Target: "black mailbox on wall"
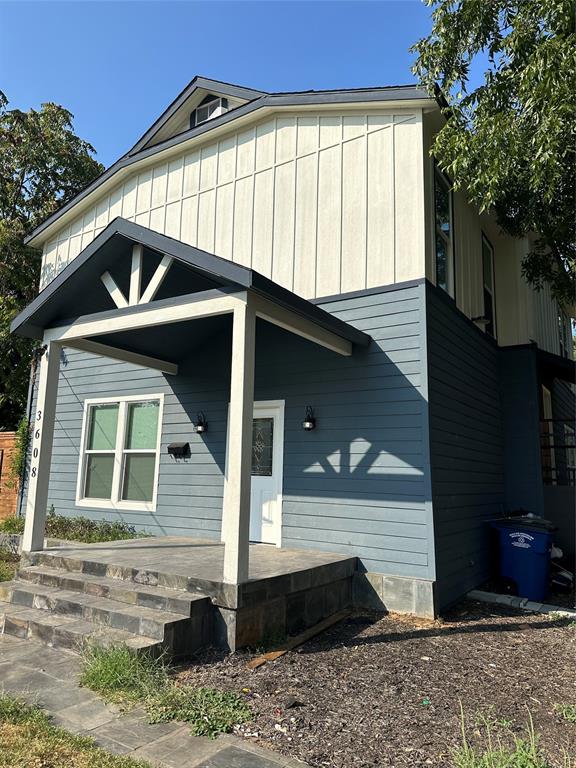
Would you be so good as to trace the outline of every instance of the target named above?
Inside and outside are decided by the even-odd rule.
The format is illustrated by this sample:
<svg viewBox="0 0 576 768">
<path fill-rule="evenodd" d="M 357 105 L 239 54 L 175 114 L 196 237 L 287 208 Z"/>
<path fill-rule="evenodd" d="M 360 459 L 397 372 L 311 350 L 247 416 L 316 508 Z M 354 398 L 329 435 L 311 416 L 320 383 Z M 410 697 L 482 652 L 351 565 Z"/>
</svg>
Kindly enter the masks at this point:
<svg viewBox="0 0 576 768">
<path fill-rule="evenodd" d="M 189 442 L 175 442 L 168 445 L 168 454 L 177 457 L 181 457 L 189 455 L 190 451 Z"/>
</svg>

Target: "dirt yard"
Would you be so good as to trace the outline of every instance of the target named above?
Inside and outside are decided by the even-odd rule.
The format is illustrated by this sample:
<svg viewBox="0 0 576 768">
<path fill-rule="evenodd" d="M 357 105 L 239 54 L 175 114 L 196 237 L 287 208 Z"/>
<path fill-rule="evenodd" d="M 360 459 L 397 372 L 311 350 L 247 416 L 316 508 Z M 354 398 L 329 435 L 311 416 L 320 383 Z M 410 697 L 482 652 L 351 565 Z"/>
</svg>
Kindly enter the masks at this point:
<svg viewBox="0 0 576 768">
<path fill-rule="evenodd" d="M 253 655 L 243 652 L 227 657 L 211 652 L 178 672 L 182 683 L 211 686 L 245 693 L 255 712 L 254 720 L 237 729 L 242 736 L 286 755 L 302 759 L 315 768 L 418 768 L 422 766 L 453 766 L 452 750 L 461 743 L 460 702 L 465 713 L 468 733 L 473 743 L 479 740 L 478 726 L 482 719 L 506 740 L 523 733 L 530 713 L 544 753 L 554 768 L 566 766 L 566 754 L 576 760 L 576 723 L 566 721 L 555 710 L 555 705 L 576 704 L 576 625 L 554 617 L 520 614 L 477 603 L 465 603 L 440 622 L 424 622 L 401 616 L 354 616 L 280 659 L 252 672 L 245 666 Z"/>
</svg>

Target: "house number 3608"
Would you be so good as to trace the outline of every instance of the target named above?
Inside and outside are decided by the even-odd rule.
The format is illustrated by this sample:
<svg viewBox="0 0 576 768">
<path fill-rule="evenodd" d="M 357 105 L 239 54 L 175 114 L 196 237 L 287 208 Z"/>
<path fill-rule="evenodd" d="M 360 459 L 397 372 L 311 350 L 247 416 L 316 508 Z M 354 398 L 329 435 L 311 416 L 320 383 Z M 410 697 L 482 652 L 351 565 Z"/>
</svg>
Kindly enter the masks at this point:
<svg viewBox="0 0 576 768">
<path fill-rule="evenodd" d="M 39 454 L 39 450 L 38 445 L 35 445 L 33 449 L 32 456 L 33 460 L 37 459 Z M 36 443 L 40 438 L 41 432 L 40 428 L 36 428 L 34 435 L 34 439 Z M 31 469 L 31 475 L 34 479 L 37 475 L 37 466 L 33 465 Z M 40 422 L 42 418 L 42 411 L 38 409 L 37 414 L 36 421 Z"/>
</svg>

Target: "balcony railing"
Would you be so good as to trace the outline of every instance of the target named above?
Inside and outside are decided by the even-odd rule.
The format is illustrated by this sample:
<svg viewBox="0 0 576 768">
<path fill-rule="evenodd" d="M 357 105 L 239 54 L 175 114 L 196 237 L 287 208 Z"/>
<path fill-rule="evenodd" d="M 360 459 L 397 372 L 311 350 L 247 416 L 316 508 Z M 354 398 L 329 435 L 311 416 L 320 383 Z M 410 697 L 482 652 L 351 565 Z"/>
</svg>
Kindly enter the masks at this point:
<svg viewBox="0 0 576 768">
<path fill-rule="evenodd" d="M 548 485 L 576 486 L 576 421 L 563 419 L 543 419 L 540 423 L 540 438 L 542 469 L 543 482 Z"/>
</svg>

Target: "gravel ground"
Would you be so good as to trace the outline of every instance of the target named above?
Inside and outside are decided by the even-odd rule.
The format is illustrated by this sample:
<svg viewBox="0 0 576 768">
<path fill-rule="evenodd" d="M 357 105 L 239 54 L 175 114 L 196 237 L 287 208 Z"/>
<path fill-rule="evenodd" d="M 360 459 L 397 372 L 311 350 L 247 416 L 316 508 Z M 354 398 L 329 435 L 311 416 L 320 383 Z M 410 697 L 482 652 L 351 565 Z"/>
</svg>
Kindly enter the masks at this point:
<svg viewBox="0 0 576 768">
<path fill-rule="evenodd" d="M 241 736 L 284 754 L 302 759 L 315 768 L 418 768 L 422 766 L 453 766 L 451 751 L 461 743 L 460 701 L 463 707 L 471 740 L 479 742 L 478 724 L 484 716 L 505 740 L 510 738 L 509 730 L 521 735 L 531 714 L 544 753 L 553 767 L 565 768 L 562 750 L 576 760 L 576 723 L 565 722 L 554 710 L 554 704 L 576 704 L 576 626 L 558 618 L 517 613 L 498 607 L 469 602 L 458 607 L 441 622 L 426 622 L 396 615 L 356 615 L 281 658 L 252 672 L 246 666 L 252 656 L 247 651 L 225 656 L 211 651 L 178 671 L 181 683 L 240 691 L 251 701 L 255 719 L 237 729 Z"/>
</svg>

